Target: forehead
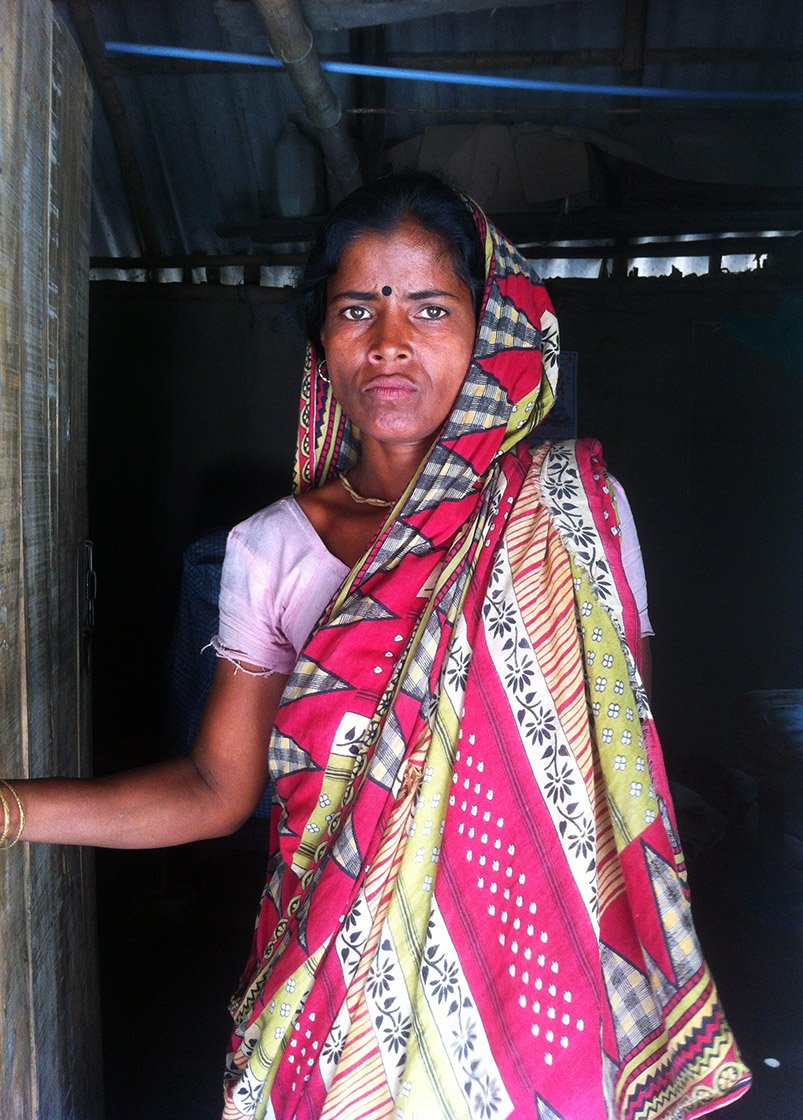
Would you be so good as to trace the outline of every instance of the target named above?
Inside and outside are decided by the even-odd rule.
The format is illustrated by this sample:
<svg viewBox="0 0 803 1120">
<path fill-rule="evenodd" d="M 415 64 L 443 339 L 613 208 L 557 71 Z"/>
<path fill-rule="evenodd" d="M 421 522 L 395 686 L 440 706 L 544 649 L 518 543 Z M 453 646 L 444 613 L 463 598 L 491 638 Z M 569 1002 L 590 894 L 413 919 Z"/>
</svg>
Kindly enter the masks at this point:
<svg viewBox="0 0 803 1120">
<path fill-rule="evenodd" d="M 450 251 L 443 239 L 414 222 L 405 222 L 387 232 L 367 231 L 359 235 L 344 248 L 332 281 L 340 284 L 348 278 L 363 277 L 359 286 L 349 281 L 351 287 L 363 287 L 402 284 L 416 276 L 415 287 L 431 286 L 422 282 L 425 277 L 436 278 L 441 286 L 446 283 L 463 286 L 455 271 Z"/>
</svg>

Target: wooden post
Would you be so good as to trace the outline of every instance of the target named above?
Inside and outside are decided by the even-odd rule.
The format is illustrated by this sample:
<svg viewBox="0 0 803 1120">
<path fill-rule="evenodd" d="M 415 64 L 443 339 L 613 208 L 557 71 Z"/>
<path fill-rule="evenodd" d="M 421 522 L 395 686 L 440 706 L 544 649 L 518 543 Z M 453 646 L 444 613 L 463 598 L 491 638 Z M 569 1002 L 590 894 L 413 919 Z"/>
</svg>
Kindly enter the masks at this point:
<svg viewBox="0 0 803 1120">
<path fill-rule="evenodd" d="M 89 772 L 88 671 L 83 600 L 85 534 L 86 333 L 88 282 L 90 91 L 77 48 L 48 0 L 0 0 L 3 49 L 0 53 L 0 775 L 79 774 Z M 0 855 L 0 1116 L 5 1120 L 100 1120 L 102 1107 L 92 854 L 81 849 L 21 845 Z"/>
</svg>

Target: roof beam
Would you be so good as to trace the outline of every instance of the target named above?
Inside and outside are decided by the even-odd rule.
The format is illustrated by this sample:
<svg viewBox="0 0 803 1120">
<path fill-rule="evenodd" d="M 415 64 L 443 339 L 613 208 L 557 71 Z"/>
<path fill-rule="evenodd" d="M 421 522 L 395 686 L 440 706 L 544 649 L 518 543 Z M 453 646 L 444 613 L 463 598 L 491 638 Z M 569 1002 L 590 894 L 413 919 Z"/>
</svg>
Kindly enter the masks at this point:
<svg viewBox="0 0 803 1120">
<path fill-rule="evenodd" d="M 124 191 L 131 209 L 140 243 L 145 256 L 158 255 L 160 249 L 156 226 L 147 201 L 142 173 L 136 155 L 123 101 L 114 77 L 114 68 L 108 59 L 87 0 L 68 0 L 68 9 L 90 77 L 106 116 L 117 157 Z"/>
<path fill-rule="evenodd" d="M 360 76 L 355 81 L 353 102 L 358 106 L 372 106 L 380 111 L 372 114 L 358 114 L 351 117 L 356 127 L 359 143 L 363 172 L 367 179 L 375 177 L 385 146 L 386 122 L 385 114 L 387 82 L 381 77 Z M 352 29 L 349 34 L 350 60 L 369 65 L 388 65 L 385 49 L 385 29 L 383 25 Z"/>
<path fill-rule="evenodd" d="M 644 66 L 644 54 L 646 31 L 648 0 L 625 0 L 625 16 L 622 66 L 623 84 L 630 86 L 639 86 L 643 84 Z M 630 121 L 636 120 L 640 112 L 640 99 L 635 105 L 631 102 L 628 106 L 631 110 Z"/>
<path fill-rule="evenodd" d="M 625 0 L 625 31 L 622 68 L 626 84 L 633 85 L 641 84 L 643 77 L 648 0 Z"/>
<path fill-rule="evenodd" d="M 745 234 L 767 230 L 803 230 L 803 211 L 798 208 L 751 209 L 729 205 L 720 208 L 695 206 L 660 208 L 585 208 L 559 214 L 554 208 L 520 213 L 490 214 L 491 219 L 516 243 L 587 238 L 663 236 L 668 237 L 696 233 L 709 235 L 738 231 Z M 313 240 L 323 220 L 319 217 L 303 218 L 271 218 L 249 223 L 223 222 L 216 227 L 219 237 L 234 240 L 248 240 L 255 247 L 281 242 Z"/>
<path fill-rule="evenodd" d="M 263 19 L 273 54 L 281 60 L 298 94 L 310 122 L 317 132 L 331 179 L 335 203 L 361 184 L 358 158 L 353 144 L 346 130 L 340 102 L 322 71 L 311 32 L 305 23 L 297 0 L 254 0 Z"/>
<path fill-rule="evenodd" d="M 535 260 L 558 259 L 632 258 L 721 256 L 776 253 L 780 250 L 800 248 L 803 235 L 791 233 L 783 236 L 767 237 L 758 235 L 687 241 L 669 237 L 662 240 L 638 244 L 633 238 L 617 239 L 617 245 L 600 239 L 588 244 L 557 245 L 545 240 L 537 243 L 523 242 L 519 247 L 524 257 Z M 146 258 L 112 257 L 92 257 L 90 264 L 92 270 L 133 271 L 181 270 L 188 273 L 197 268 L 211 268 L 238 267 L 250 270 L 257 283 L 260 266 L 303 267 L 308 257 L 307 253 L 284 253 L 262 252 L 258 254 L 207 255 L 203 253 Z"/>
</svg>

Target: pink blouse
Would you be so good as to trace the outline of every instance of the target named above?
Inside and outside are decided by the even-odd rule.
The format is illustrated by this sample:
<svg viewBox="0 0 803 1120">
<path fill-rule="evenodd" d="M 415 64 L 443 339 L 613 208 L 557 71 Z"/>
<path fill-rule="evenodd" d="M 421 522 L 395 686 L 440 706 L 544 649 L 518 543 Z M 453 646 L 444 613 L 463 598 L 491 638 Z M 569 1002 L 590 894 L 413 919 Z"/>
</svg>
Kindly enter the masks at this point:
<svg viewBox="0 0 803 1120">
<path fill-rule="evenodd" d="M 219 632 L 211 643 L 219 655 L 242 667 L 242 663 L 259 667 L 258 676 L 274 673 L 289 674 L 318 618 L 350 569 L 329 552 L 293 496 L 274 503 L 233 528 L 229 534 L 223 567 L 219 605 Z M 624 569 L 639 611 L 643 637 L 653 633 L 647 610 L 647 590 L 641 552 L 630 507 L 619 483 L 611 477 L 621 528 L 621 540 Z"/>
</svg>

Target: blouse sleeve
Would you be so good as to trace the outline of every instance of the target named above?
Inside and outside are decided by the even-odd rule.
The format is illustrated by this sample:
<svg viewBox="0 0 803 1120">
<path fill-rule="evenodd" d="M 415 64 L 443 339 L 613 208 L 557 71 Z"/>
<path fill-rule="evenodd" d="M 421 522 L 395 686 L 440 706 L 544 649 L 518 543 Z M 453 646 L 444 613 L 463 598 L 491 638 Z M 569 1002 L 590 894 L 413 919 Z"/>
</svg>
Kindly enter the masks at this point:
<svg viewBox="0 0 803 1120">
<path fill-rule="evenodd" d="M 211 643 L 218 656 L 232 662 L 244 671 L 242 662 L 259 667 L 257 675 L 266 676 L 275 673 L 290 674 L 296 660 L 296 652 L 280 628 L 276 588 L 271 586 L 271 567 L 251 549 L 239 526 L 229 534 L 223 565 L 219 603 L 219 631 Z"/>
<path fill-rule="evenodd" d="M 648 609 L 646 579 L 640 545 L 631 509 L 624 491 L 620 484 L 613 476 L 609 476 L 615 499 L 620 528 L 622 559 L 626 577 L 634 597 L 639 615 L 642 637 L 655 635 L 649 616 Z"/>
</svg>

